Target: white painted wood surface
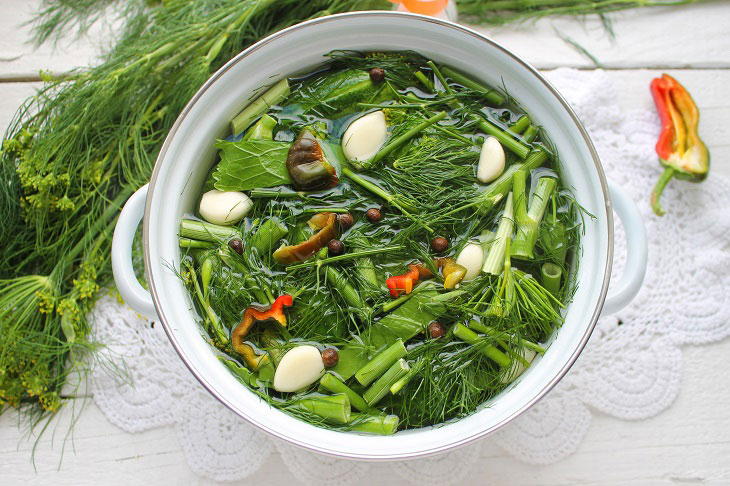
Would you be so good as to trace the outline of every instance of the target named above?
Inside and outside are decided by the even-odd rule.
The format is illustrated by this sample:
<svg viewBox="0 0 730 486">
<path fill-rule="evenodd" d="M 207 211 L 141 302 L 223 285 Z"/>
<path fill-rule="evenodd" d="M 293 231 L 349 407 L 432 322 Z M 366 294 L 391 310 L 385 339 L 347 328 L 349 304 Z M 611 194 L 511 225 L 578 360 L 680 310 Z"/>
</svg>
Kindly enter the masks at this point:
<svg viewBox="0 0 730 486">
<path fill-rule="evenodd" d="M 707 346 L 684 348 L 684 370 L 681 393 L 672 408 L 650 420 L 630 422 L 595 414 L 591 428 L 576 454 L 561 462 L 543 467 L 523 465 L 491 443 L 484 445 L 478 473 L 465 482 L 469 484 L 580 485 L 631 485 L 730 484 L 730 374 L 725 371 L 730 340 Z M 730 122 L 730 4 L 711 2 L 674 9 L 643 9 L 614 15 L 617 38 L 611 43 L 595 18 L 582 22 L 571 19 L 543 19 L 535 25 L 482 29 L 542 69 L 564 66 L 591 68 L 593 64 L 555 35 L 555 28 L 590 50 L 607 68 L 623 96 L 615 101 L 625 109 L 653 107 L 647 88 L 650 79 L 660 72 L 643 68 L 670 69 L 692 92 L 702 112 L 701 132 L 713 155 L 713 173 L 730 177 Z M 29 462 L 33 443 L 25 438 L 25 431 L 17 426 L 24 421 L 12 412 L 0 416 L 0 484 L 78 485 L 85 484 L 210 484 L 189 471 L 173 428 L 162 428 L 130 435 L 110 424 L 93 403 L 87 403 L 58 467 L 70 409 L 63 412 L 57 434 L 44 434 L 36 450 L 36 468 Z M 38 70 L 64 71 L 94 61 L 98 40 L 84 40 L 57 50 L 46 47 L 34 51 L 26 43 L 28 29 L 19 27 L 38 1 L 0 0 L 0 131 L 4 131 L 18 104 L 35 90 Z M 296 480 L 275 454 L 258 473 L 244 482 L 252 484 L 290 484 Z M 384 466 L 376 466 L 372 475 L 359 481 L 363 484 L 397 484 Z"/>
</svg>

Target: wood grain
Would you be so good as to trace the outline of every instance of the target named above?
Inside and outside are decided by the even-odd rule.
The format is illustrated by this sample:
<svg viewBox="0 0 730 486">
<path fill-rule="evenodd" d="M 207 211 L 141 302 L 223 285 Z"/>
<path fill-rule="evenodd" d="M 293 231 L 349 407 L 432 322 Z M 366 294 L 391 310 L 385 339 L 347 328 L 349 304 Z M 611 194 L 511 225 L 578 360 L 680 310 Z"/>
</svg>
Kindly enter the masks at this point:
<svg viewBox="0 0 730 486">
<path fill-rule="evenodd" d="M 560 67 L 594 68 L 593 62 L 559 37 L 558 33 L 575 41 L 592 53 L 607 68 L 730 68 L 730 36 L 727 29 L 727 21 L 730 17 L 730 3 L 706 2 L 678 8 L 646 8 L 614 13 L 609 16 L 614 22 L 615 38 L 611 38 L 598 18 L 590 16 L 582 20 L 560 17 L 542 19 L 538 21 L 502 27 L 475 28 L 513 51 L 538 68 L 546 69 Z M 40 0 L 21 2 L 14 0 L 0 0 L 0 80 L 37 79 L 39 70 L 62 72 L 78 66 L 92 64 L 97 58 L 97 47 L 108 45 L 111 41 L 109 28 L 97 25 L 89 35 L 76 42 L 65 40 L 55 47 L 44 45 L 37 49 L 27 43 L 29 26 L 23 24 L 29 21 Z M 698 43 L 696 38 L 699 32 L 707 42 Z"/>
</svg>

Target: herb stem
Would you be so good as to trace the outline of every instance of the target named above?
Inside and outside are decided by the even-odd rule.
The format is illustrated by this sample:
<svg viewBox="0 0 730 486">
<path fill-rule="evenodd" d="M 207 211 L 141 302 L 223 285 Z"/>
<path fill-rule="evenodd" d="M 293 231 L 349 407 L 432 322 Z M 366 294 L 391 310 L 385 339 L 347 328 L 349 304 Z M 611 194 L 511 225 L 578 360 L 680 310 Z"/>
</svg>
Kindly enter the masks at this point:
<svg viewBox="0 0 730 486">
<path fill-rule="evenodd" d="M 499 140 L 502 145 L 510 150 L 522 159 L 526 158 L 530 151 L 530 147 L 514 138 L 506 131 L 500 128 L 476 114 L 472 114 L 471 118 L 481 130 L 488 134 L 493 136 Z"/>
<path fill-rule="evenodd" d="M 384 415 L 386 414 L 371 415 L 352 413 L 351 416 L 351 421 L 352 419 L 350 430 L 360 432 L 381 435 L 391 435 L 395 433 L 399 424 L 399 418 L 395 415 Z"/>
<path fill-rule="evenodd" d="M 530 126 L 531 122 L 527 115 L 522 115 L 515 123 L 510 126 L 510 131 L 515 134 L 519 135 Z"/>
<path fill-rule="evenodd" d="M 376 248 L 365 250 L 361 250 L 336 256 L 326 258 L 314 261 L 309 261 L 287 266 L 287 271 L 290 271 L 315 266 L 319 266 L 342 261 L 359 258 L 371 255 L 375 255 L 404 250 L 404 245 L 393 245 L 380 248 Z"/>
<path fill-rule="evenodd" d="M 326 373 L 320 381 L 320 385 L 327 390 L 336 394 L 343 394 L 347 396 L 350 402 L 350 405 L 360 411 L 366 413 L 371 411 L 372 409 L 361 396 L 354 391 L 332 373 Z"/>
<path fill-rule="evenodd" d="M 221 226 L 201 221 L 186 219 L 182 219 L 180 223 L 180 230 L 179 237 L 185 238 L 202 242 L 217 243 L 236 237 L 240 237 L 240 233 L 235 227 L 229 226 Z"/>
<path fill-rule="evenodd" d="M 476 81 L 465 75 L 447 66 L 442 66 L 441 71 L 444 75 L 449 77 L 457 83 L 463 86 L 479 93 L 489 102 L 498 106 L 503 104 L 506 98 L 495 90 L 486 87 Z"/>
<path fill-rule="evenodd" d="M 513 177 L 513 189 L 515 196 L 515 212 L 517 227 L 517 231 L 511 246 L 511 255 L 517 258 L 530 260 L 534 258 L 534 247 L 537 240 L 539 227 L 552 194 L 557 185 L 557 180 L 552 177 L 541 177 L 538 181 L 528 211 L 527 206 L 526 179 L 528 173 L 524 170 L 518 170 Z"/>
<path fill-rule="evenodd" d="M 510 358 L 493 345 L 489 344 L 485 345 L 481 338 L 474 332 L 462 324 L 458 323 L 453 328 L 454 336 L 463 341 L 471 345 L 483 345 L 480 350 L 483 354 L 503 368 L 510 366 L 511 362 Z"/>
<path fill-rule="evenodd" d="M 508 195 L 503 214 L 500 220 L 495 237 L 488 252 L 482 268 L 483 272 L 494 275 L 498 275 L 502 273 L 503 265 L 508 242 L 512 237 L 514 223 L 513 212 L 513 195 L 510 191 Z"/>
<path fill-rule="evenodd" d="M 543 287 L 555 296 L 559 293 L 562 274 L 562 269 L 557 265 L 551 262 L 546 262 L 541 267 L 541 283 Z"/>
<path fill-rule="evenodd" d="M 363 164 L 363 169 L 368 169 L 394 151 L 404 145 L 404 144 L 430 126 L 445 118 L 446 116 L 446 112 L 442 111 L 413 127 L 380 149 L 372 159 Z"/>
<path fill-rule="evenodd" d="M 355 378 L 361 385 L 366 386 L 378 378 L 390 368 L 397 361 L 407 355 L 407 351 L 401 339 L 398 339 L 391 345 L 376 355 L 355 373 Z M 370 403 L 367 397 L 363 398 Z"/>
<path fill-rule="evenodd" d="M 393 385 L 401 378 L 408 373 L 410 368 L 405 359 L 400 358 L 382 374 L 362 396 L 371 407 L 376 404 L 387 395 Z"/>
<path fill-rule="evenodd" d="M 345 424 L 351 421 L 351 405 L 347 395 L 343 393 L 335 395 L 315 395 L 302 398 L 295 401 L 290 407 L 306 411 L 321 417 L 327 421 L 340 424 Z"/>
</svg>

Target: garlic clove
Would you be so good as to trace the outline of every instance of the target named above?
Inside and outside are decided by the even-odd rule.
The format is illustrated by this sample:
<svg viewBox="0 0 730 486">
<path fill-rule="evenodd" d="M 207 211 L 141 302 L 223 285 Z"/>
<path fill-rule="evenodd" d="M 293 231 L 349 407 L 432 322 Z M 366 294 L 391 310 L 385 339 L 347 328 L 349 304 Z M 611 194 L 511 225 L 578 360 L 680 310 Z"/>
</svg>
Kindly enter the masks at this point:
<svg viewBox="0 0 730 486">
<path fill-rule="evenodd" d="M 360 162 L 372 159 L 385 142 L 387 137 L 387 125 L 385 116 L 382 110 L 378 110 L 367 114 L 353 121 L 346 130 L 342 138 L 342 147 L 344 155 L 349 161 Z"/>
<path fill-rule="evenodd" d="M 506 384 L 510 383 L 522 374 L 526 369 L 523 363 L 519 360 L 515 359 L 513 361 L 509 371 L 503 375 L 501 379 L 501 383 Z M 536 352 L 527 348 L 523 347 L 519 353 L 528 363 L 532 363 L 536 356 Z"/>
<path fill-rule="evenodd" d="M 325 371 L 320 351 L 315 346 L 303 345 L 291 349 L 283 356 L 275 372 L 273 384 L 276 391 L 283 392 L 293 392 L 301 390 L 312 384 L 322 377 Z"/>
<path fill-rule="evenodd" d="M 505 152 L 500 142 L 494 137 L 491 136 L 486 138 L 481 149 L 480 156 L 477 168 L 477 178 L 480 182 L 485 183 L 493 181 L 503 173 L 505 166 Z"/>
<path fill-rule="evenodd" d="M 456 263 L 466 268 L 467 272 L 462 281 L 467 281 L 472 280 L 477 276 L 478 276 L 481 270 L 483 259 L 483 250 L 481 246 L 477 244 L 469 243 L 462 250 L 456 259 Z"/>
<path fill-rule="evenodd" d="M 203 194 L 199 206 L 199 212 L 203 219 L 211 223 L 221 225 L 228 225 L 236 223 L 242 219 L 249 212 L 253 205 L 253 201 L 244 193 L 235 191 L 224 191 L 212 190 Z"/>
</svg>

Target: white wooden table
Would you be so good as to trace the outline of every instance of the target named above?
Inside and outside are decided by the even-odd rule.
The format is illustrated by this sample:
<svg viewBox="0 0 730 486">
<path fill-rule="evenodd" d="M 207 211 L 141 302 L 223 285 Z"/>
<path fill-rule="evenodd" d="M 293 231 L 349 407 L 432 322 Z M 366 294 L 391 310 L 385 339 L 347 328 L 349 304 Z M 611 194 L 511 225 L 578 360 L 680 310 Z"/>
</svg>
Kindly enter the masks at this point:
<svg viewBox="0 0 730 486">
<path fill-rule="evenodd" d="M 664 71 L 676 76 L 693 93 L 702 113 L 701 132 L 713 155 L 713 174 L 730 175 L 730 3 L 709 2 L 675 9 L 665 8 L 634 10 L 613 15 L 616 37 L 612 42 L 596 19 L 544 19 L 534 24 L 482 30 L 544 71 L 564 66 L 593 70 L 594 64 L 554 34 L 556 29 L 581 44 L 599 59 L 623 95 L 615 101 L 624 108 L 654 109 L 648 91 L 649 80 Z M 670 409 L 655 418 L 631 423 L 595 414 L 591 427 L 576 454 L 557 464 L 543 467 L 523 465 L 493 445 L 483 447 L 481 474 L 474 476 L 470 483 L 580 485 L 730 484 L 730 374 L 727 370 L 730 340 L 707 346 L 684 348 L 684 370 L 681 393 Z M 186 484 L 209 483 L 195 476 L 188 468 L 172 427 L 130 435 L 110 424 L 87 396 L 87 405 L 74 429 L 73 442 L 67 442 L 62 464 L 58 469 L 65 424 L 60 424 L 56 438 L 50 433 L 43 436 L 36 450 L 36 470 L 29 461 L 33 442 L 25 440 L 18 416 L 12 412 L 0 416 L 0 484 Z M 21 27 L 38 1 L 0 0 L 0 130 L 7 126 L 18 104 L 39 86 L 39 69 L 62 72 L 72 67 L 93 62 L 99 40 L 84 39 L 55 49 L 45 46 L 35 51 L 26 43 L 27 29 Z M 295 479 L 275 454 L 265 466 L 246 483 L 289 484 Z M 367 484 L 393 483 L 382 468 L 375 467 L 375 474 L 361 481 Z M 60 419 L 69 419 L 67 410 Z M 83 399 L 74 400 L 79 407 Z"/>
</svg>

